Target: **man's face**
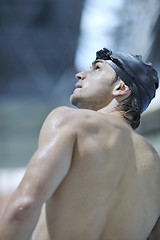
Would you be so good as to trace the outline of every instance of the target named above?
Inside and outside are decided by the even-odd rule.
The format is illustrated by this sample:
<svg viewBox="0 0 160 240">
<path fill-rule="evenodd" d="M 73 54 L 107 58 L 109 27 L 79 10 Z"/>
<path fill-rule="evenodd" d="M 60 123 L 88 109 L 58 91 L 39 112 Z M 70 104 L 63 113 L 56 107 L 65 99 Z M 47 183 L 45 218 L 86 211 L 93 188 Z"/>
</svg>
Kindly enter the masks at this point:
<svg viewBox="0 0 160 240">
<path fill-rule="evenodd" d="M 70 98 L 71 103 L 76 106 L 80 108 L 82 108 L 94 110 L 98 110 L 108 105 L 112 99 L 112 91 L 113 87 L 112 83 L 116 76 L 115 72 L 109 64 L 105 61 L 101 59 L 98 59 L 92 63 L 92 66 L 90 70 L 82 72 L 81 72 L 75 75 L 78 81 L 76 85 L 76 88 Z"/>
</svg>

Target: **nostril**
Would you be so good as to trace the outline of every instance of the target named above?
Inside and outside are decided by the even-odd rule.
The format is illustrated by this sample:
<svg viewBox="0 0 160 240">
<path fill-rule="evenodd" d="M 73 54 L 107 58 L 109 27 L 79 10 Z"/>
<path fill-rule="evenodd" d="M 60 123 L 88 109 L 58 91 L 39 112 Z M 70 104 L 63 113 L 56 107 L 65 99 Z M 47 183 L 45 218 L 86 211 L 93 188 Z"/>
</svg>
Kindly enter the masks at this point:
<svg viewBox="0 0 160 240">
<path fill-rule="evenodd" d="M 79 72 L 81 73 L 77 73 L 75 77 L 79 80 L 84 80 L 86 77 L 84 73 L 85 72 Z"/>
<path fill-rule="evenodd" d="M 79 73 L 78 73 L 74 76 L 79 80 L 81 79 L 81 77 Z"/>
</svg>

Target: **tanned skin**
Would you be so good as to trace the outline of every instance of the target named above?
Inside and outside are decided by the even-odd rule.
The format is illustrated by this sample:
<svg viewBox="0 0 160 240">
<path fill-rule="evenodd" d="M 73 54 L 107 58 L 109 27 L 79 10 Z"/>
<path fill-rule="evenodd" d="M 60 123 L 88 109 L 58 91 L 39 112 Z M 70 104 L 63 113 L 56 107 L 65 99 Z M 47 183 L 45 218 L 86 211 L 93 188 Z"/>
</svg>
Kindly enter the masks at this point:
<svg viewBox="0 0 160 240">
<path fill-rule="evenodd" d="M 105 60 L 98 60 L 93 63 L 91 69 L 76 75 L 78 81 L 74 92 L 71 97 L 71 103 L 81 109 L 74 109 L 66 107 L 60 107 L 51 112 L 45 121 L 40 132 L 38 148 L 30 161 L 23 179 L 11 198 L 0 223 L 0 239 L 7 240 L 29 240 L 33 232 L 33 240 L 139 240 L 160 240 L 158 229 L 160 212 L 160 159 L 154 148 L 142 137 L 133 130 L 123 117 L 122 113 L 116 110 L 117 104 L 130 95 L 131 91 L 120 79 L 113 83 L 116 73 Z"/>
</svg>

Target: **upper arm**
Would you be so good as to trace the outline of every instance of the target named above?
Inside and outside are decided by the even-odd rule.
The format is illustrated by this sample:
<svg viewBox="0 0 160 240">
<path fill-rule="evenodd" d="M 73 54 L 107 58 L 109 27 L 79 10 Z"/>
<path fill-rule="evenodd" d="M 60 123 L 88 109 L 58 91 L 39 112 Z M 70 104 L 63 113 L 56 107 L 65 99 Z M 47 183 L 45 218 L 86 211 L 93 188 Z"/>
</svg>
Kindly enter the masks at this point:
<svg viewBox="0 0 160 240">
<path fill-rule="evenodd" d="M 30 195 L 37 200 L 44 202 L 49 199 L 64 178 L 67 174 L 69 170 L 71 163 L 74 146 L 76 139 L 76 132 L 72 126 L 71 121 L 65 120 L 65 116 L 60 116 L 63 117 L 63 122 L 54 114 L 50 116 L 45 122 L 42 128 L 40 135 L 39 145 L 37 150 L 31 159 L 29 163 L 24 177 L 20 185 L 23 186 L 22 192 L 23 190 L 25 195 L 26 194 Z"/>
<path fill-rule="evenodd" d="M 68 172 L 71 164 L 73 150 L 76 139 L 76 133 L 73 129 L 68 121 L 64 121 L 64 124 L 60 124 L 59 127 L 53 130 L 51 129 L 50 120 L 46 120 L 44 127 L 41 132 L 42 139 L 37 150 L 31 159 L 28 166 L 25 174 L 21 182 L 16 190 L 11 197 L 3 215 L 1 219 L 0 230 L 0 234 L 3 239 L 14 240 L 29 239 L 37 223 L 41 210 L 42 204 L 50 198 L 54 192 Z M 49 134 L 47 138 L 47 134 L 43 134 L 43 131 L 47 130 L 48 128 Z M 45 138 L 43 141 L 43 136 Z"/>
</svg>

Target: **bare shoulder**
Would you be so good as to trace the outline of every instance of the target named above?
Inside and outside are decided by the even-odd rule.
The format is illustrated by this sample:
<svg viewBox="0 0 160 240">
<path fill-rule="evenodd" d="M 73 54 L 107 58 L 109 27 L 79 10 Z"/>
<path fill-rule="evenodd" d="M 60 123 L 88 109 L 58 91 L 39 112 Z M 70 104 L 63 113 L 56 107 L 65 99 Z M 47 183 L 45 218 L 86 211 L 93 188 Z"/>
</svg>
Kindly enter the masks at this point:
<svg viewBox="0 0 160 240">
<path fill-rule="evenodd" d="M 159 175 L 160 169 L 160 158 L 156 150 L 148 140 L 141 136 L 140 137 L 143 142 L 147 147 L 144 152 L 143 149 L 142 149 L 144 156 L 146 160 L 146 170 L 152 174 L 152 181 L 151 181 L 155 189 L 155 196 L 157 196 L 158 202 L 157 200 L 159 218 L 158 219 L 151 233 L 147 239 L 148 240 L 159 240 L 160 238 L 160 193 L 159 189 L 160 183 L 160 173 Z"/>
<path fill-rule="evenodd" d="M 140 166 L 142 166 L 142 170 L 144 170 L 144 169 L 148 171 L 149 170 L 151 174 L 153 174 L 157 179 L 160 185 L 160 173 L 159 175 L 160 169 L 160 158 L 156 150 L 152 144 L 147 139 L 140 135 L 135 132 L 133 132 L 132 137 L 134 148 L 137 156 L 139 156 L 139 160 Z M 141 165 L 142 161 L 144 163 Z M 143 167 L 144 164 L 145 167 Z"/>
<path fill-rule="evenodd" d="M 61 126 L 72 119 L 72 114 L 75 112 L 74 109 L 64 106 L 60 107 L 59 107 L 50 112 L 45 121 L 44 122 L 43 126 L 51 123 L 53 125 L 57 127 L 57 126 Z"/>
<path fill-rule="evenodd" d="M 73 127 L 77 124 L 85 123 L 87 119 L 92 119 L 88 116 L 90 115 L 88 110 L 76 109 L 64 106 L 60 107 L 59 107 L 50 112 L 43 124 L 42 129 L 47 128 L 45 127 L 50 127 L 52 129 L 57 129 L 66 126 L 70 125 Z"/>
<path fill-rule="evenodd" d="M 143 151 L 143 149 L 145 150 L 144 153 L 145 154 L 149 156 L 155 161 L 156 161 L 159 166 L 160 166 L 160 158 L 155 148 L 154 147 L 147 139 L 140 135 L 136 133 L 134 133 L 135 138 L 135 142 L 136 140 L 137 144 L 135 144 L 140 146 L 142 151 Z"/>
<path fill-rule="evenodd" d="M 157 195 L 159 199 L 159 207 L 160 205 L 160 191 L 158 191 L 160 184 L 160 173 L 159 175 L 160 169 L 160 158 L 156 150 L 150 142 L 142 136 L 141 136 L 138 134 L 134 133 L 133 139 L 135 152 L 138 160 L 137 165 L 142 176 L 144 175 L 142 174 L 148 174 L 149 176 L 148 180 L 149 179 L 152 178 L 152 182 L 154 182 L 154 187 L 155 185 Z"/>
<path fill-rule="evenodd" d="M 64 107 L 61 107 L 57 108 L 50 113 L 47 118 L 45 122 L 47 123 L 52 122 L 53 125 L 57 127 L 63 126 L 67 124 L 72 124 L 74 127 L 74 125 L 77 127 L 79 125 L 87 126 L 92 125 L 97 123 L 97 114 L 95 111 L 84 109 L 78 109 L 62 106 Z"/>
<path fill-rule="evenodd" d="M 61 130 L 63 130 L 63 132 L 67 132 L 71 134 L 73 133 L 77 133 L 80 129 L 84 129 L 86 130 L 85 126 L 91 126 L 96 121 L 95 118 L 91 117 L 90 114 L 91 114 L 89 110 L 77 109 L 64 106 L 55 109 L 49 113 L 42 126 L 40 133 L 39 139 L 39 143 L 45 143 L 46 139 L 50 139 L 54 137 L 55 135 L 56 134 L 62 132 Z"/>
</svg>

